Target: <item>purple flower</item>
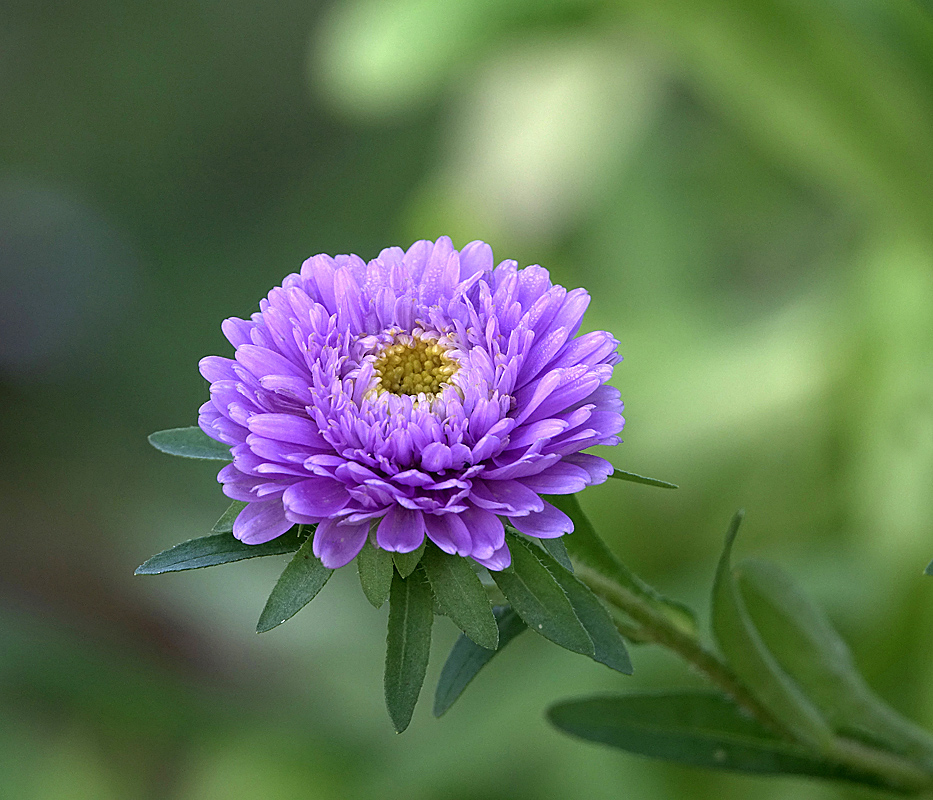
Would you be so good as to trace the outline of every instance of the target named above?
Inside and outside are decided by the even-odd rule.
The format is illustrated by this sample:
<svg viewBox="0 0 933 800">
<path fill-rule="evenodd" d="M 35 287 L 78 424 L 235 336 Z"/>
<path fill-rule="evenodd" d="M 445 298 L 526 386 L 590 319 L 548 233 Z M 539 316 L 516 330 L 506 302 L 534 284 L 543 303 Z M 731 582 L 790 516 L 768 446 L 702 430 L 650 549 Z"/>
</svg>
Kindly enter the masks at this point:
<svg viewBox="0 0 933 800">
<path fill-rule="evenodd" d="M 353 560 L 372 532 L 377 546 L 388 551 L 411 552 L 427 537 L 445 552 L 471 558 L 493 571 L 507 567 L 512 559 L 504 540 L 503 519 L 530 537 L 552 538 L 573 530 L 571 519 L 538 495 L 574 493 L 607 479 L 613 468 L 605 459 L 580 452 L 594 445 L 616 444 L 624 423 L 619 391 L 606 385 L 618 360 L 616 340 L 606 331 L 575 337 L 590 298 L 585 291 L 552 285 L 547 270 L 506 260 L 494 268 L 491 247 L 477 240 L 458 252 L 446 236 L 436 242 L 418 241 L 405 251 L 393 246 L 368 263 L 354 255 L 313 256 L 269 294 L 249 321 L 228 318 L 221 328 L 236 350 L 234 360 L 210 355 L 200 362 L 200 372 L 210 383 L 211 399 L 200 408 L 199 426 L 211 437 L 232 446 L 233 461 L 217 475 L 228 497 L 248 503 L 234 522 L 234 535 L 245 543 L 258 544 L 283 534 L 295 523 L 317 524 L 312 549 L 328 568 L 337 568 Z"/>
</svg>

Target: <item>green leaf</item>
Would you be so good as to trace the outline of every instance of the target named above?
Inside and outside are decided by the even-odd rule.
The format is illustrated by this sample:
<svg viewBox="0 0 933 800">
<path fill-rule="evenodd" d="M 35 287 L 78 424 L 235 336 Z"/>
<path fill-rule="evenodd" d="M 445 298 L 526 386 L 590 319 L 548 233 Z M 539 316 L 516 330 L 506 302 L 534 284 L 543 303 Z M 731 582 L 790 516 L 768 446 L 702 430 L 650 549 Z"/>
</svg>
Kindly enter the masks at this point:
<svg viewBox="0 0 933 800">
<path fill-rule="evenodd" d="M 567 551 L 564 541 L 564 536 L 553 538 L 537 538 L 536 540 L 543 549 L 556 561 L 564 568 L 570 572 L 574 572 L 574 568 Z"/>
<path fill-rule="evenodd" d="M 558 495 L 545 498 L 569 516 L 574 521 L 574 532 L 562 537 L 569 553 L 578 563 L 591 569 L 600 575 L 626 588 L 663 613 L 682 630 L 692 635 L 697 634 L 697 622 L 693 611 L 683 604 L 663 596 L 633 573 L 617 558 L 598 535 L 580 506 L 576 495 Z"/>
<path fill-rule="evenodd" d="M 368 601 L 376 608 L 380 608 L 389 597 L 393 572 L 393 559 L 391 553 L 367 541 L 357 557 L 357 563 L 360 580 L 363 591 Z"/>
<path fill-rule="evenodd" d="M 242 501 L 234 500 L 224 513 L 211 529 L 211 533 L 227 533 L 232 532 L 234 521 L 242 509 L 246 507 L 247 503 Z"/>
<path fill-rule="evenodd" d="M 662 488 L 673 489 L 679 488 L 678 485 L 664 481 L 617 469 L 615 469 L 609 477 L 620 480 Z"/>
<path fill-rule="evenodd" d="M 405 579 L 397 574 L 393 576 L 390 599 L 384 684 L 387 708 L 396 731 L 400 733 L 408 727 L 423 683 L 429 658 L 433 612 L 431 591 L 423 570 L 417 570 Z"/>
<path fill-rule="evenodd" d="M 933 561 L 931 561 L 928 565 L 925 570 L 925 574 L 928 575 L 933 575 Z"/>
<path fill-rule="evenodd" d="M 153 433 L 148 438 L 149 443 L 158 450 L 171 455 L 195 459 L 227 461 L 233 461 L 229 446 L 210 438 L 197 426 L 164 430 Z"/>
<path fill-rule="evenodd" d="M 683 692 L 664 694 L 638 694 L 614 697 L 597 697 L 560 703 L 547 710 L 550 721 L 563 731 L 587 740 L 598 742 L 633 753 L 706 768 L 765 774 L 798 774 L 824 778 L 852 780 L 882 786 L 878 779 L 814 756 L 801 746 L 780 738 L 756 721 L 744 714 L 727 698 L 711 692 Z"/>
<path fill-rule="evenodd" d="M 466 558 L 442 552 L 438 547 L 427 548 L 421 562 L 429 579 L 433 591 L 442 611 L 468 636 L 480 646 L 494 651 L 498 645 L 498 629 L 486 591 Z"/>
<path fill-rule="evenodd" d="M 333 570 L 326 568 L 312 552 L 313 537 L 308 537 L 293 558 L 285 568 L 268 598 L 257 625 L 257 633 L 265 633 L 291 618 L 315 597 L 333 573 Z"/>
<path fill-rule="evenodd" d="M 624 641 L 609 613 L 592 591 L 574 576 L 555 563 L 551 571 L 566 594 L 576 615 L 589 635 L 594 647 L 593 659 L 621 673 L 628 675 L 633 674 L 633 667 Z"/>
<path fill-rule="evenodd" d="M 420 562 L 425 550 L 426 538 L 417 549 L 408 553 L 393 553 L 393 558 L 395 566 L 402 578 L 406 578 L 413 572 Z"/>
<path fill-rule="evenodd" d="M 435 694 L 433 713 L 435 717 L 439 717 L 445 713 L 460 696 L 479 671 L 513 639 L 528 628 L 514 610 L 507 606 L 496 606 L 493 610 L 498 629 L 498 649 L 490 650 L 480 646 L 465 635 L 461 635 L 454 645 L 442 670 Z"/>
<path fill-rule="evenodd" d="M 594 660 L 624 674 L 631 675 L 633 668 L 623 639 L 610 614 L 593 592 L 574 575 L 549 554 L 545 553 L 538 556 L 564 591 L 575 613 L 592 641 L 594 648 Z"/>
<path fill-rule="evenodd" d="M 147 575 L 208 567 L 258 557 L 284 554 L 294 552 L 299 549 L 307 534 L 307 528 L 303 533 L 299 526 L 295 526 L 284 534 L 270 541 L 255 545 L 248 545 L 236 539 L 229 533 L 218 534 L 190 540 L 179 544 L 152 557 L 136 569 L 135 575 Z"/>
<path fill-rule="evenodd" d="M 783 670 L 796 681 L 821 710 L 836 731 L 856 739 L 874 742 L 933 768 L 933 736 L 899 715 L 873 692 L 858 672 L 849 649 L 820 609 L 808 601 L 784 572 L 774 565 L 757 561 L 744 561 L 733 572 L 750 617 L 760 636 Z"/>
<path fill-rule="evenodd" d="M 516 612 L 520 615 L 530 629 L 567 649 L 592 657 L 594 653 L 593 643 L 577 617 L 564 591 L 542 561 L 543 553 L 540 558 L 535 551 L 541 552 L 524 539 L 507 532 L 506 537 L 512 556 L 512 566 L 506 569 L 489 573 Z"/>
<path fill-rule="evenodd" d="M 831 728 L 818 709 L 782 669 L 763 641 L 750 618 L 742 598 L 736 586 L 730 564 L 731 550 L 744 514 L 741 510 L 733 519 L 726 537 L 725 547 L 718 566 L 713 590 L 712 619 L 713 630 L 720 647 L 733 670 L 780 723 L 798 740 L 811 744 L 819 750 L 826 750 L 832 739 Z"/>
</svg>

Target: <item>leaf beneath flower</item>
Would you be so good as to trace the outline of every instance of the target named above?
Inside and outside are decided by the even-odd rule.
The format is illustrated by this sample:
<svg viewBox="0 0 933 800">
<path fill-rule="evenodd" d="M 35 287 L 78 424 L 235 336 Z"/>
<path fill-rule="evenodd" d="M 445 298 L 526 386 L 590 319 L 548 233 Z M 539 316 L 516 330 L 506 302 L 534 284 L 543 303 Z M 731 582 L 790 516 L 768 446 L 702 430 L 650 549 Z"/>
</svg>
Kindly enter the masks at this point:
<svg viewBox="0 0 933 800">
<path fill-rule="evenodd" d="M 211 529 L 211 533 L 227 533 L 232 532 L 234 523 L 240 512 L 246 507 L 247 503 L 242 501 L 234 500 L 224 513 Z"/>
<path fill-rule="evenodd" d="M 393 572 L 393 559 L 391 553 L 366 542 L 357 557 L 357 566 L 361 584 L 364 594 L 369 602 L 376 608 L 380 608 L 388 600 L 390 592 Z"/>
<path fill-rule="evenodd" d="M 498 606 L 492 609 L 498 629 L 498 649 L 492 650 L 482 647 L 465 635 L 461 635 L 455 643 L 442 670 L 435 694 L 433 713 L 435 717 L 439 717 L 445 713 L 460 696 L 479 671 L 513 639 L 528 628 L 514 610 L 507 606 Z"/>
<path fill-rule="evenodd" d="M 618 469 L 615 469 L 609 477 L 620 480 L 642 484 L 661 488 L 674 489 L 680 488 L 675 484 L 661 480 L 648 477 Z"/>
<path fill-rule="evenodd" d="M 390 598 L 384 683 L 387 708 L 396 731 L 400 733 L 408 727 L 424 680 L 430 652 L 431 630 L 434 615 L 431 591 L 423 570 L 416 570 L 405 580 L 396 573 L 393 577 Z"/>
<path fill-rule="evenodd" d="M 623 674 L 629 675 L 633 674 L 633 667 L 624 641 L 609 613 L 592 591 L 575 577 L 555 563 L 551 571 L 569 599 L 574 611 L 593 642 L 594 650 L 593 659 Z"/>
<path fill-rule="evenodd" d="M 218 534 L 190 540 L 179 544 L 152 557 L 136 569 L 135 574 L 144 575 L 203 568 L 258 557 L 296 552 L 306 538 L 308 529 L 301 533 L 300 526 L 295 526 L 286 533 L 266 543 L 254 545 L 248 545 L 236 539 L 229 533 Z"/>
<path fill-rule="evenodd" d="M 395 565 L 402 578 L 406 578 L 413 572 L 420 562 L 425 550 L 426 538 L 416 550 L 406 553 L 400 553 L 396 552 L 392 554 Z"/>
<path fill-rule="evenodd" d="M 159 451 L 176 456 L 195 459 L 229 461 L 233 460 L 230 450 L 230 446 L 210 438 L 197 426 L 164 430 L 153 433 L 148 438 L 149 443 Z"/>
<path fill-rule="evenodd" d="M 878 779 L 815 756 L 800 746 L 780 738 L 740 711 L 728 698 L 709 692 L 683 692 L 664 694 L 642 694 L 574 700 L 557 704 L 549 709 L 548 716 L 552 723 L 566 732 L 584 739 L 609 745 L 632 753 L 706 768 L 764 774 L 798 774 L 825 778 L 851 780 L 880 786 Z"/>
<path fill-rule="evenodd" d="M 261 614 L 257 627 L 257 633 L 264 633 L 274 628 L 291 618 L 316 596 L 332 574 L 333 570 L 326 568 L 312 552 L 313 540 L 310 536 L 302 545 L 282 573 L 271 593 Z"/>
<path fill-rule="evenodd" d="M 566 547 L 563 536 L 554 538 L 540 538 L 536 540 L 545 551 L 556 561 L 569 572 L 573 573 L 574 568 Z"/>
<path fill-rule="evenodd" d="M 546 554 L 535 548 L 523 538 L 507 532 L 506 537 L 512 556 L 512 567 L 501 571 L 491 571 L 490 574 L 516 612 L 520 615 L 530 629 L 569 650 L 592 657 L 594 653 L 593 643 L 574 611 L 563 589 L 541 560 Z"/>
<path fill-rule="evenodd" d="M 445 553 L 435 546 L 427 548 L 421 561 L 441 610 L 468 636 L 479 645 L 494 651 L 498 645 L 498 629 L 486 591 L 477 575 L 466 558 Z"/>
</svg>

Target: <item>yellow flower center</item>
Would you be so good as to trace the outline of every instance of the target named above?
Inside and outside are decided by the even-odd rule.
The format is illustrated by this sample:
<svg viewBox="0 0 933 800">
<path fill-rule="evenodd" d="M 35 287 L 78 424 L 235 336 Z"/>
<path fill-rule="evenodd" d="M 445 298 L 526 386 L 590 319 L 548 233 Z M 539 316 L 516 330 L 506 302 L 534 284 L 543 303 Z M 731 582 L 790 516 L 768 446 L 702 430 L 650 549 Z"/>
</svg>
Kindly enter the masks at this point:
<svg viewBox="0 0 933 800">
<path fill-rule="evenodd" d="M 405 335 L 383 349 L 373 363 L 374 370 L 379 379 L 377 391 L 417 396 L 422 393 L 431 396 L 436 395 L 457 371 L 458 367 L 455 361 L 447 355 L 447 348 L 435 341 L 422 339 Z"/>
</svg>

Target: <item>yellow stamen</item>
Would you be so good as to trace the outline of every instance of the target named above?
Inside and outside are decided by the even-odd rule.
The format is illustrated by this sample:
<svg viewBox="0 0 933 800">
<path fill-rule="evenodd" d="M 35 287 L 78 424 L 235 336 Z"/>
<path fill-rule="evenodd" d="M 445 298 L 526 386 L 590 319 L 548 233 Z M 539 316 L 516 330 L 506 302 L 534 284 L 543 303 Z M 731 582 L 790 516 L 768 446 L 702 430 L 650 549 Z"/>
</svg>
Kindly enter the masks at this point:
<svg viewBox="0 0 933 800">
<path fill-rule="evenodd" d="M 378 392 L 389 392 L 399 395 L 405 394 L 415 396 L 422 393 L 431 396 L 436 395 L 458 370 L 456 362 L 447 355 L 446 349 L 436 341 L 405 336 L 405 341 L 398 341 L 382 350 L 373 363 L 374 370 L 379 379 Z"/>
</svg>

